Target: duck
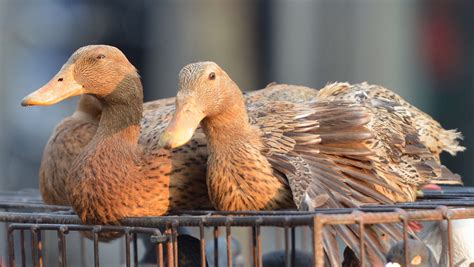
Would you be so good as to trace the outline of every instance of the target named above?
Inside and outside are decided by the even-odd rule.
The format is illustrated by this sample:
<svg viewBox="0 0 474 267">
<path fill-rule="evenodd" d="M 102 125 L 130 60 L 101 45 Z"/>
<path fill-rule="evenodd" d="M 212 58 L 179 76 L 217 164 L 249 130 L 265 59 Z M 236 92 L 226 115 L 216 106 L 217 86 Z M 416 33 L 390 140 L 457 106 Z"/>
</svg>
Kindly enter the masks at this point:
<svg viewBox="0 0 474 267">
<path fill-rule="evenodd" d="M 449 266 L 447 265 L 439 265 L 435 258 L 434 254 L 428 246 L 424 242 L 420 240 L 408 239 L 408 261 L 410 262 L 410 266 L 426 267 L 430 267 Z M 391 248 L 387 254 L 387 260 L 386 267 L 400 267 L 405 265 L 405 246 L 403 240 L 394 244 Z"/>
<path fill-rule="evenodd" d="M 113 46 L 101 45 L 90 45 L 78 49 L 55 76 L 41 88 L 24 98 L 22 102 L 22 106 L 43 106 L 52 105 L 70 97 L 81 95 L 77 109 L 71 117 L 65 119 L 57 126 L 45 148 L 40 173 L 40 177 L 43 199 L 50 204 L 63 205 L 71 205 L 84 223 L 97 224 L 117 224 L 123 217 L 146 216 L 159 216 L 176 209 L 213 209 L 208 197 L 205 176 L 207 156 L 207 142 L 203 134 L 197 134 L 189 146 L 171 152 L 160 148 L 157 142 L 159 137 L 171 118 L 174 107 L 175 98 L 169 98 L 143 103 L 142 88 L 138 72 L 121 51 Z M 306 87 L 272 83 L 263 89 L 248 93 L 247 97 L 250 104 L 262 98 L 300 102 L 316 96 L 317 90 Z"/>
<path fill-rule="evenodd" d="M 218 210 L 232 211 L 289 209 L 312 210 L 319 208 L 351 208 L 377 203 L 390 204 L 400 201 L 414 201 L 416 197 L 416 187 L 440 178 L 442 168 L 435 157 L 421 141 L 413 122 L 393 114 L 388 109 L 382 118 L 380 107 L 352 101 L 337 100 L 325 101 L 321 100 L 298 103 L 283 101 L 262 101 L 252 106 L 246 107 L 241 90 L 225 71 L 214 62 L 196 62 L 183 67 L 179 74 L 179 88 L 176 98 L 176 110 L 168 126 L 161 136 L 158 144 L 172 151 L 188 143 L 200 124 L 208 141 L 209 155 L 207 166 L 207 184 L 211 201 Z M 328 247 L 335 246 L 334 232 L 338 233 L 350 248 L 357 248 L 357 232 L 354 227 L 338 227 L 324 235 L 326 252 L 331 263 L 337 264 L 341 261 L 331 257 Z M 376 235 L 388 229 L 379 229 L 368 236 L 368 245 L 382 262 L 385 249 Z M 387 118 L 393 123 L 388 130 L 380 129 L 380 124 L 386 123 Z M 453 173 L 452 179 L 457 179 Z"/>
<path fill-rule="evenodd" d="M 177 153 L 159 148 L 157 141 L 166 119 L 174 109 L 173 105 L 149 110 L 144 115 L 143 98 L 143 90 L 138 72 L 119 49 L 105 45 L 93 45 L 80 48 L 72 55 L 57 74 L 45 85 L 23 99 L 22 106 L 43 105 L 51 105 L 68 98 L 81 95 L 89 95 L 97 99 L 101 106 L 100 120 L 94 135 L 72 162 L 67 172 L 65 190 L 69 203 L 82 221 L 86 224 L 119 224 L 122 218 L 127 217 L 159 216 L 173 210 L 212 209 L 205 184 L 205 167 L 203 163 L 207 158 L 207 147 L 204 136 L 195 138 L 191 145 Z"/>
</svg>

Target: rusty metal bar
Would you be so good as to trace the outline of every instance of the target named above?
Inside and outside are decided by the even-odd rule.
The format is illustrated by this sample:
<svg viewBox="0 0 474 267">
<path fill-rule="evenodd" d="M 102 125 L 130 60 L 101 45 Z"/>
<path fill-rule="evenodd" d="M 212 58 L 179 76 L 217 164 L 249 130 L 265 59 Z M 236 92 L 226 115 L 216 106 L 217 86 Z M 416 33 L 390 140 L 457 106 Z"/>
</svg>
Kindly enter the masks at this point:
<svg viewBox="0 0 474 267">
<path fill-rule="evenodd" d="M 206 252 L 205 250 L 206 246 L 206 242 L 204 234 L 205 234 L 203 225 L 202 222 L 199 226 L 200 244 L 201 265 L 201 267 L 206 267 Z"/>
<path fill-rule="evenodd" d="M 165 231 L 166 237 L 167 235 L 167 239 L 166 243 L 167 243 L 168 266 L 174 266 L 174 261 L 178 259 L 174 259 L 174 253 L 173 246 L 172 233 L 170 228 L 167 228 Z"/>
<path fill-rule="evenodd" d="M 258 265 L 259 267 L 263 267 L 262 250 L 261 230 L 260 226 L 257 222 L 256 230 L 256 234 L 257 248 L 257 259 Z"/>
<path fill-rule="evenodd" d="M 408 223 L 413 220 L 420 221 L 446 220 L 448 227 L 448 251 L 450 266 L 453 266 L 453 256 L 454 250 L 452 236 L 452 220 L 468 218 L 474 218 L 474 208 L 462 209 L 449 209 L 445 206 L 423 210 L 407 211 L 399 208 L 391 209 L 343 209 L 341 215 L 332 209 L 328 212 L 304 213 L 298 214 L 280 211 L 275 213 L 261 212 L 250 213 L 246 216 L 221 216 L 226 213 L 214 212 L 210 215 L 189 216 L 190 215 L 124 219 L 124 226 L 95 226 L 75 224 L 76 216 L 60 214 L 44 213 L 36 213 L 0 212 L 0 221 L 20 220 L 23 224 L 11 224 L 8 230 L 9 262 L 11 266 L 18 264 L 15 260 L 14 233 L 15 228 L 20 231 L 22 246 L 24 254 L 24 230 L 31 230 L 32 257 L 34 266 L 42 266 L 42 255 L 41 230 L 56 230 L 58 235 L 59 265 L 66 266 L 66 237 L 67 231 L 61 232 L 61 227 L 74 231 L 92 231 L 94 244 L 94 265 L 99 267 L 99 250 L 98 239 L 99 233 L 115 231 L 126 233 L 126 266 L 131 266 L 130 246 L 131 236 L 134 236 L 134 249 L 135 267 L 138 263 L 137 242 L 137 233 L 153 233 L 157 227 L 167 225 L 166 241 L 168 252 L 168 266 L 177 266 L 179 249 L 177 240 L 176 230 L 178 226 L 190 226 L 199 227 L 200 233 L 201 266 L 206 266 L 205 243 L 205 227 L 214 227 L 214 258 L 217 266 L 219 257 L 219 243 L 218 239 L 220 226 L 226 227 L 227 262 L 228 266 L 232 266 L 232 227 L 239 226 L 252 227 L 252 238 L 254 267 L 262 266 L 262 250 L 261 227 L 268 226 L 285 227 L 285 265 L 295 266 L 295 250 L 296 244 L 295 227 L 309 225 L 313 234 L 313 260 L 314 266 L 323 266 L 325 258 L 324 249 L 322 240 L 324 227 L 330 225 L 339 225 L 358 224 L 360 237 L 359 241 L 361 249 L 359 255 L 363 267 L 368 261 L 365 235 L 367 224 L 390 223 L 398 223 L 402 222 L 405 251 L 405 262 L 408 255 Z M 157 241 L 156 247 L 157 255 L 163 254 L 163 244 Z M 157 266 L 163 266 L 164 262 L 157 262 Z M 26 265 L 26 261 L 22 259 L 22 264 Z M 164 259 L 162 255 L 158 259 Z M 64 253 L 64 262 L 62 257 Z"/>
<path fill-rule="evenodd" d="M 66 267 L 67 265 L 67 251 L 65 234 L 67 234 L 68 230 L 67 226 L 63 225 L 65 226 L 61 226 L 59 230 L 57 231 L 58 239 L 58 252 L 59 250 L 58 257 L 58 262 L 60 267 Z"/>
<path fill-rule="evenodd" d="M 358 213 L 355 213 L 356 219 L 358 221 L 359 227 L 359 239 L 360 245 L 359 243 L 360 249 L 360 253 L 359 257 L 360 261 L 360 265 L 361 267 L 365 267 L 366 265 L 366 258 L 365 239 L 365 225 L 363 216 L 361 216 L 360 212 L 356 212 Z"/>
<path fill-rule="evenodd" d="M 438 210 L 442 213 L 443 217 L 447 222 L 447 232 L 448 248 L 447 246 L 448 252 L 448 259 L 449 267 L 454 267 L 454 257 L 453 253 L 454 253 L 453 249 L 452 232 L 452 223 L 451 219 L 452 219 L 453 212 L 446 207 L 439 207 Z"/>
<path fill-rule="evenodd" d="M 410 261 L 409 255 L 408 238 L 408 231 L 409 227 L 408 223 L 409 223 L 408 219 L 409 215 L 403 210 L 398 210 L 399 214 L 400 214 L 399 217 L 402 222 L 403 226 L 403 231 L 404 251 L 404 262 L 405 266 L 409 267 L 411 262 Z"/>
<path fill-rule="evenodd" d="M 325 218 L 322 217 L 322 215 L 317 215 L 313 217 L 313 263 L 315 267 L 323 267 L 324 265 L 324 249 L 322 240 L 323 234 L 323 228 L 326 222 Z"/>
<path fill-rule="evenodd" d="M 258 219 L 261 226 L 276 226 L 283 227 L 287 224 L 293 227 L 300 226 L 311 225 L 312 221 L 312 217 L 318 214 L 325 217 L 328 224 L 355 224 L 354 214 L 350 213 L 339 214 L 325 213 L 304 214 L 296 216 L 292 216 L 290 212 L 290 215 L 281 215 L 267 216 L 259 215 L 232 217 L 232 221 L 231 226 L 253 226 Z M 0 221 L 5 222 L 66 224 L 81 224 L 76 216 L 68 215 L 59 215 L 51 216 L 51 214 L 37 213 L 33 214 L 29 213 L 12 213 L 0 212 Z M 168 225 L 177 221 L 178 226 L 199 226 L 204 217 L 198 216 L 181 215 L 183 216 L 149 217 L 126 219 L 123 220 L 123 226 L 146 227 L 154 228 Z M 366 224 L 383 223 L 394 223 L 399 222 L 399 213 L 394 211 L 389 212 L 363 212 Z M 424 210 L 408 211 L 412 220 L 426 221 L 439 220 L 443 219 L 442 214 L 436 209 Z M 207 216 L 203 224 L 205 226 L 225 226 L 228 217 L 222 216 Z M 474 208 L 471 209 L 468 208 L 452 210 L 452 219 L 461 219 L 474 217 Z M 358 211 L 356 208 L 351 211 Z"/>
<path fill-rule="evenodd" d="M 99 226 L 85 225 L 80 225 L 70 224 L 72 225 L 67 225 L 68 231 L 94 231 L 94 230 L 100 233 L 109 232 L 116 232 L 125 233 L 127 228 L 122 226 L 103 225 Z M 34 225 L 37 229 L 44 230 L 57 230 L 61 228 L 65 224 L 40 224 L 18 223 L 12 223 L 9 228 L 18 229 L 22 229 L 29 230 Z M 137 233 L 152 234 L 156 233 L 156 229 L 151 228 L 137 227 L 130 227 L 133 233 Z"/>
<path fill-rule="evenodd" d="M 227 251 L 227 265 L 228 267 L 232 267 L 232 241 L 231 230 L 230 225 L 227 225 L 226 228 L 226 239 L 227 247 L 226 245 Z"/>
<path fill-rule="evenodd" d="M 156 245 L 156 252 L 158 257 L 157 258 L 157 263 L 158 267 L 163 267 L 164 265 L 164 261 L 163 256 L 164 258 L 163 251 L 163 244 L 162 242 L 158 242 Z"/>
<path fill-rule="evenodd" d="M 153 229 L 154 233 L 152 234 L 150 238 L 152 243 L 156 244 L 155 245 L 155 250 L 157 257 L 157 266 L 159 266 L 163 267 L 164 263 L 164 261 L 163 256 L 164 258 L 163 251 L 163 243 L 168 241 L 169 237 L 165 235 L 164 235 L 157 229 Z M 178 261 L 177 259 L 176 257 L 176 261 Z"/>
</svg>

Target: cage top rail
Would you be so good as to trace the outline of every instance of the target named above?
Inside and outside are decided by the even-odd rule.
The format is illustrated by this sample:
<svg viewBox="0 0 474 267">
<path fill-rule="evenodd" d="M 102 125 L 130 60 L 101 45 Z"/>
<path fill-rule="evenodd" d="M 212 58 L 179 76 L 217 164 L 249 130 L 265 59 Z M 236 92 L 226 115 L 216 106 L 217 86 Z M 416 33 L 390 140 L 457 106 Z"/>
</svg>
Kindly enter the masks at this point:
<svg viewBox="0 0 474 267">
<path fill-rule="evenodd" d="M 419 200 L 415 202 L 407 202 L 390 205 L 368 205 L 357 208 L 357 210 L 378 212 L 376 211 L 392 211 L 397 208 L 408 209 L 432 209 L 439 206 L 460 207 L 474 207 L 474 197 L 459 197 L 461 198 L 449 199 L 433 199 Z M 9 210 L 24 209 L 34 211 L 44 211 L 61 212 L 73 214 L 72 208 L 68 206 L 50 205 L 34 202 L 28 202 L 10 201 L 0 198 L 0 209 Z M 172 213 L 171 215 L 189 214 L 190 215 L 207 215 L 211 214 L 230 215 L 251 215 L 255 214 L 264 215 L 281 215 L 285 214 L 300 215 L 312 214 L 315 212 L 309 212 L 293 210 L 277 211 L 254 211 L 232 212 L 209 210 L 205 211 L 199 210 L 186 210 Z M 355 208 L 339 208 L 337 209 L 316 209 L 315 213 L 328 212 L 345 213 L 352 212 Z"/>
<path fill-rule="evenodd" d="M 121 221 L 121 226 L 140 227 L 148 227 L 150 228 L 172 226 L 176 227 L 183 226 L 263 226 L 290 227 L 299 226 L 312 225 L 316 217 L 325 224 L 346 224 L 359 223 L 362 219 L 366 224 L 381 223 L 393 223 L 400 222 L 402 217 L 408 220 L 427 221 L 432 220 L 455 219 L 474 218 L 474 208 L 458 209 L 451 209 L 445 206 L 441 206 L 431 210 L 408 210 L 398 209 L 393 211 L 377 212 L 369 212 L 356 209 L 349 213 L 315 213 L 296 216 L 292 214 L 283 215 L 233 215 L 221 216 L 215 213 L 208 215 L 176 215 L 157 217 L 146 217 L 126 218 Z M 51 213 L 30 213 L 0 212 L 0 222 L 22 223 L 45 224 L 82 224 L 77 216 L 73 215 L 55 215 Z"/>
</svg>

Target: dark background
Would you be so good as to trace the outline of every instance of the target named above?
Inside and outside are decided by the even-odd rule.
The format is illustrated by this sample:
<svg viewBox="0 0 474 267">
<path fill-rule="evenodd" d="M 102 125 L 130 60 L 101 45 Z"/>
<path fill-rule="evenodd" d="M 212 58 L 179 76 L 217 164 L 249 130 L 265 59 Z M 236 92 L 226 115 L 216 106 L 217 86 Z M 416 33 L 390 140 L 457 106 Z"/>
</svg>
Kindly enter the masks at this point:
<svg viewBox="0 0 474 267">
<path fill-rule="evenodd" d="M 204 60 L 213 60 L 220 64 L 244 90 L 258 89 L 273 81 L 305 85 L 321 89 L 327 82 L 339 81 L 358 82 L 366 81 L 390 88 L 437 119 L 447 128 L 459 128 L 464 134 L 467 151 L 455 157 L 444 155 L 442 160 L 454 171 L 462 175 L 467 184 L 474 185 L 473 174 L 473 107 L 474 21 L 472 1 L 399 1 L 395 0 L 339 1 L 223 1 L 216 0 L 196 1 L 124 1 L 104 1 L 0 0 L 0 190 L 15 190 L 26 187 L 38 187 L 38 170 L 43 148 L 54 126 L 63 118 L 73 112 L 76 100 L 70 100 L 51 107 L 22 108 L 19 103 L 23 97 L 48 81 L 76 49 L 86 44 L 109 44 L 119 47 L 139 70 L 143 79 L 146 101 L 176 95 L 177 73 L 187 63 Z"/>
</svg>

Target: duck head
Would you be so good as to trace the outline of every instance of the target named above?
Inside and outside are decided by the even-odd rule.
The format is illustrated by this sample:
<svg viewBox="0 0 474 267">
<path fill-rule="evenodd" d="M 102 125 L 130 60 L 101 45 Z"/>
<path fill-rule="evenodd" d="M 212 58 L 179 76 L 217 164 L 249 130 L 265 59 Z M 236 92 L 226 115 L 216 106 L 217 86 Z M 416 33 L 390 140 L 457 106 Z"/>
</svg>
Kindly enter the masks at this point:
<svg viewBox="0 0 474 267">
<path fill-rule="evenodd" d="M 176 110 L 174 115 L 167 128 L 162 135 L 159 142 L 161 146 L 169 149 L 181 146 L 190 140 L 201 121 L 212 118 L 225 112 L 228 108 L 236 103 L 244 105 L 241 91 L 224 70 L 222 70 L 215 62 L 199 62 L 187 65 L 179 72 L 179 89 L 176 99 Z"/>
<path fill-rule="evenodd" d="M 130 75 L 138 75 L 134 67 L 120 50 L 114 47 L 106 45 L 90 45 L 78 49 L 67 61 L 60 70 L 51 80 L 39 89 L 25 97 L 20 104 L 23 106 L 33 106 L 38 105 L 45 106 L 52 105 L 66 99 L 83 94 L 90 94 L 95 96 L 100 99 L 110 94 Z"/>
</svg>

